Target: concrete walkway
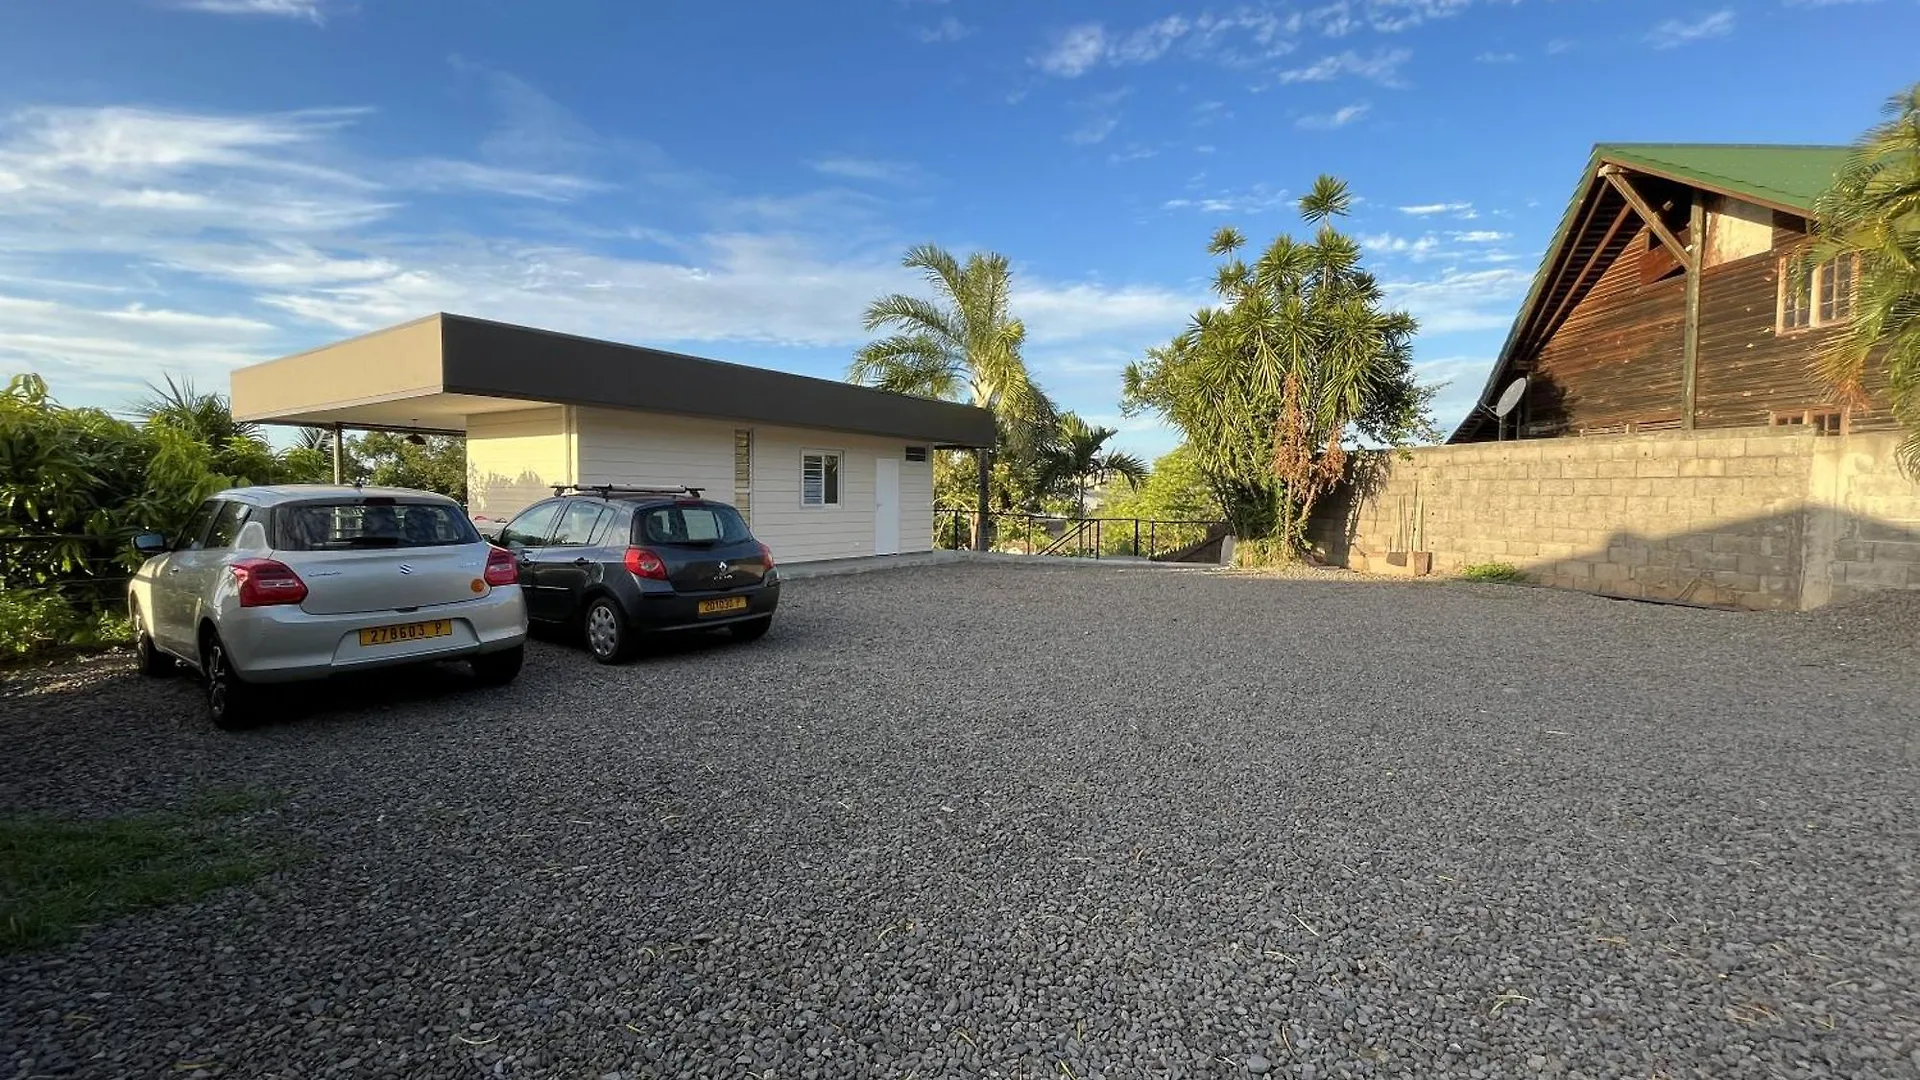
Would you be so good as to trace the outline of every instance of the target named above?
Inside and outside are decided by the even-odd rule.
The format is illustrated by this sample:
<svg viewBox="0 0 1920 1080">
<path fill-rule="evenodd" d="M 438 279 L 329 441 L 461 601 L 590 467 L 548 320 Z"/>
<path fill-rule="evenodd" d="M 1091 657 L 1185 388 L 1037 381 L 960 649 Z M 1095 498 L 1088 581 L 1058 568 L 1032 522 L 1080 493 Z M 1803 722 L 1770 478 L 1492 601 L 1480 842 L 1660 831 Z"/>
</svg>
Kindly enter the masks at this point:
<svg viewBox="0 0 1920 1080">
<path fill-rule="evenodd" d="M 990 552 L 937 550 L 888 556 L 869 556 L 778 564 L 782 580 L 803 580 L 809 578 L 831 577 L 893 569 L 960 563 L 1019 563 L 1033 565 L 1095 567 L 1187 571 L 1219 569 L 1207 564 L 1156 562 L 1142 557 L 1114 556 L 1097 559 Z"/>
</svg>

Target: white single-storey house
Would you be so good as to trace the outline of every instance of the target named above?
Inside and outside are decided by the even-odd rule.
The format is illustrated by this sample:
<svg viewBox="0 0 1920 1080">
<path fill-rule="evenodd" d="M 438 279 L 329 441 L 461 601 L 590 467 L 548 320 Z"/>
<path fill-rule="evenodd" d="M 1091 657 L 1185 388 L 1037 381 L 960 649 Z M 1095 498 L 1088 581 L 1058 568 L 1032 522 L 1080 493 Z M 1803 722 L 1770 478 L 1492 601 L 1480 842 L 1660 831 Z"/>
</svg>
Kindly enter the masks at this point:
<svg viewBox="0 0 1920 1080">
<path fill-rule="evenodd" d="M 241 421 L 346 429 L 372 429 L 466 436 L 470 512 L 503 519 L 566 484 L 687 485 L 735 505 L 780 559 L 793 562 L 923 551 L 932 549 L 932 452 L 937 448 L 990 448 L 996 430 L 989 411 L 844 383 L 442 313 L 311 351 L 235 370 L 231 383 L 232 412 Z"/>
</svg>

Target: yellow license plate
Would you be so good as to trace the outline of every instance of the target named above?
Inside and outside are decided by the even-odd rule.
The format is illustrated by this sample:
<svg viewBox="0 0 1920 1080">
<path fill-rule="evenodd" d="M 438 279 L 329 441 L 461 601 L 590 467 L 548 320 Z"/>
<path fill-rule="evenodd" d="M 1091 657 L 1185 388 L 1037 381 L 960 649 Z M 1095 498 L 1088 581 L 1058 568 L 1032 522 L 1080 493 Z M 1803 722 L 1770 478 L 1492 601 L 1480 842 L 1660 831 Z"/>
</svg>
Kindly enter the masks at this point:
<svg viewBox="0 0 1920 1080">
<path fill-rule="evenodd" d="M 410 641 L 449 636 L 452 632 L 452 620 L 435 620 L 363 629 L 359 631 L 359 642 L 362 647 L 394 644 Z"/>
<path fill-rule="evenodd" d="M 698 614 L 702 616 L 735 612 L 747 610 L 748 600 L 743 596 L 721 598 L 699 601 L 697 607 Z"/>
</svg>

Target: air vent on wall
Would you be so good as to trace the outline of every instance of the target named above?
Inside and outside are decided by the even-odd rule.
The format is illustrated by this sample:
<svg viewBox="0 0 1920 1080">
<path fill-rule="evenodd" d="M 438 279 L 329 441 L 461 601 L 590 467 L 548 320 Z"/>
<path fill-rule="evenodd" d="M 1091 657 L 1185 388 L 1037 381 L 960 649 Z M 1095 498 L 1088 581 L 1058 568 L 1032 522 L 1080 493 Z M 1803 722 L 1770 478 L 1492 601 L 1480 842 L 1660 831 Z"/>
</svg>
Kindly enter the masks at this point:
<svg viewBox="0 0 1920 1080">
<path fill-rule="evenodd" d="M 925 462 L 928 458 L 928 448 L 924 446 L 907 446 L 905 450 L 905 460 L 909 462 Z"/>
</svg>

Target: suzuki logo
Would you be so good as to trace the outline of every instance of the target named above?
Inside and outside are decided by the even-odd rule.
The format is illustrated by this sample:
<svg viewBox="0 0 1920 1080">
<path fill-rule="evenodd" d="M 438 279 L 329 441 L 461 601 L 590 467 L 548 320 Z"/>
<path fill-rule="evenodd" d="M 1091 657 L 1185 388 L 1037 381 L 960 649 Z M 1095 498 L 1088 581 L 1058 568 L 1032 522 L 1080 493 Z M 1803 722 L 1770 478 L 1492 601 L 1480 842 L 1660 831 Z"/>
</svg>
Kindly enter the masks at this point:
<svg viewBox="0 0 1920 1080">
<path fill-rule="evenodd" d="M 403 564 L 398 565 L 398 572 L 403 575 L 411 575 L 413 572 L 413 568 L 408 564 Z"/>
</svg>

